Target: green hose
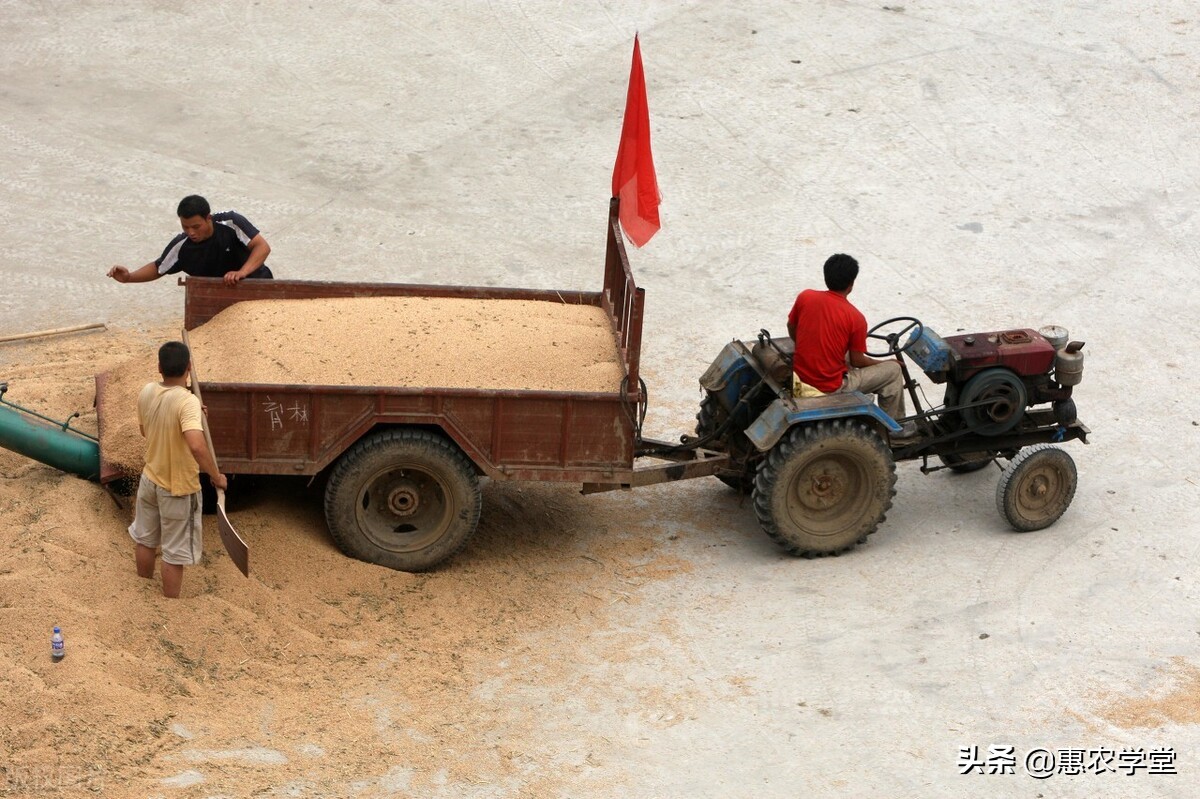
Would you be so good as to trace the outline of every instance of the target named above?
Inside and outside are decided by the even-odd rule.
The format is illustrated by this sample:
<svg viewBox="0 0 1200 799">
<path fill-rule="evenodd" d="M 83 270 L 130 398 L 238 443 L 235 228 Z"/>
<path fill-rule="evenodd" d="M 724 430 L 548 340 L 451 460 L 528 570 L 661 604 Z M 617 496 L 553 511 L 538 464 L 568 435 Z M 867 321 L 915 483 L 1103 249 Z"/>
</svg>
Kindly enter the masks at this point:
<svg viewBox="0 0 1200 799">
<path fill-rule="evenodd" d="M 94 437 L 70 427 L 69 422 L 59 423 L 2 399 L 8 384 L 0 383 L 0 446 L 60 470 L 91 480 L 98 480 L 100 468 L 99 443 Z"/>
</svg>

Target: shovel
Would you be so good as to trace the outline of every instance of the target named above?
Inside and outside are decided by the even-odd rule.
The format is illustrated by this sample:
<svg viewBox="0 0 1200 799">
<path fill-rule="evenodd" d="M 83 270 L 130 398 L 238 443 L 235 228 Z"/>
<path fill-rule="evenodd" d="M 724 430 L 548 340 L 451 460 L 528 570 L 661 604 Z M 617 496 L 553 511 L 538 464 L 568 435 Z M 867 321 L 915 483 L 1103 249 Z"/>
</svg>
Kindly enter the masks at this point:
<svg viewBox="0 0 1200 799">
<path fill-rule="evenodd" d="M 225 492 L 217 488 L 217 514 L 218 530 L 223 544 L 232 561 L 243 574 L 248 578 L 248 547 L 230 522 L 225 509 Z M 203 401 L 199 385 L 200 381 L 195 366 L 195 361 L 193 352 L 191 374 L 191 389 L 203 406 Z M 216 454 L 206 414 L 202 414 L 203 430 L 208 448 L 216 464 Z M 183 330 L 183 340 L 191 352 L 186 330 Z"/>
</svg>

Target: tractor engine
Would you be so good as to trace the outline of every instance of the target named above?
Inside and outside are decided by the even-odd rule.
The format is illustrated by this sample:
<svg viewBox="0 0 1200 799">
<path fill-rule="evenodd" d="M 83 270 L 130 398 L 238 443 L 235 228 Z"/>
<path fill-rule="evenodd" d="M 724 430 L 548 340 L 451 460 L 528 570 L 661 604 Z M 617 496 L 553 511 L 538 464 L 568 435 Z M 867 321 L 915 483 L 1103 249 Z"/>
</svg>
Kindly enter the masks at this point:
<svg viewBox="0 0 1200 799">
<path fill-rule="evenodd" d="M 1020 329 L 942 337 L 928 327 L 914 332 L 915 341 L 907 353 L 934 383 L 946 383 L 945 405 L 948 410 L 961 405 L 961 421 L 976 433 L 993 436 L 1008 433 L 1020 423 L 1026 408 L 1045 403 L 1053 403 L 1057 421 L 1064 426 L 1076 420 L 1075 404 L 1071 398 L 1072 387 L 1082 381 L 1083 342 L 1069 341 L 1067 331 L 1061 327 L 1047 326 L 1040 330 Z"/>
</svg>

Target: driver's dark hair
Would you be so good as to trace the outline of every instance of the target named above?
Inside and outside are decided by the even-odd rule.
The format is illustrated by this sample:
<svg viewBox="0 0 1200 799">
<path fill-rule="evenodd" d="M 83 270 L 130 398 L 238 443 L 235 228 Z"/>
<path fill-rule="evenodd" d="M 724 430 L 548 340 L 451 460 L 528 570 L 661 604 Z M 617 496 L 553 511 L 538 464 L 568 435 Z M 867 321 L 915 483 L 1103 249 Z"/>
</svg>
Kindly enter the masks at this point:
<svg viewBox="0 0 1200 799">
<path fill-rule="evenodd" d="M 190 361 L 190 350 L 182 341 L 170 341 L 163 344 L 158 351 L 159 370 L 164 378 L 174 378 L 183 376 L 186 372 Z"/>
<path fill-rule="evenodd" d="M 185 219 L 196 216 L 207 217 L 211 214 L 211 209 L 208 202 L 204 197 L 197 195 L 190 195 L 183 198 L 178 205 L 177 211 L 178 218 Z"/>
<path fill-rule="evenodd" d="M 838 253 L 829 257 L 824 264 L 824 278 L 827 288 L 832 291 L 842 291 L 850 287 L 856 279 L 859 269 L 858 261 L 850 255 Z"/>
</svg>

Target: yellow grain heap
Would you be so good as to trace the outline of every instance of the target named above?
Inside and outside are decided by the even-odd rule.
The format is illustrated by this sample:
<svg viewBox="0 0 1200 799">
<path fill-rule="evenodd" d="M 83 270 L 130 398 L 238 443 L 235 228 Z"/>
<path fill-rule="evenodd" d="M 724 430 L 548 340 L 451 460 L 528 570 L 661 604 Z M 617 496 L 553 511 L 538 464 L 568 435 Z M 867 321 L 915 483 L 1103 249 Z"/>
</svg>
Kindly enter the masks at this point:
<svg viewBox="0 0 1200 799">
<path fill-rule="evenodd" d="M 429 387 L 504 390 L 510 389 L 585 392 L 618 392 L 623 373 L 610 324 L 602 308 L 545 301 L 415 297 L 353 298 L 248 301 L 234 304 L 189 334 L 195 364 L 203 383 L 235 383 Z M 144 383 L 157 379 L 156 353 L 148 352 L 111 371 L 103 400 L 102 449 L 104 458 L 132 474 L 140 472 L 144 446 L 136 424 L 136 397 Z"/>
</svg>

